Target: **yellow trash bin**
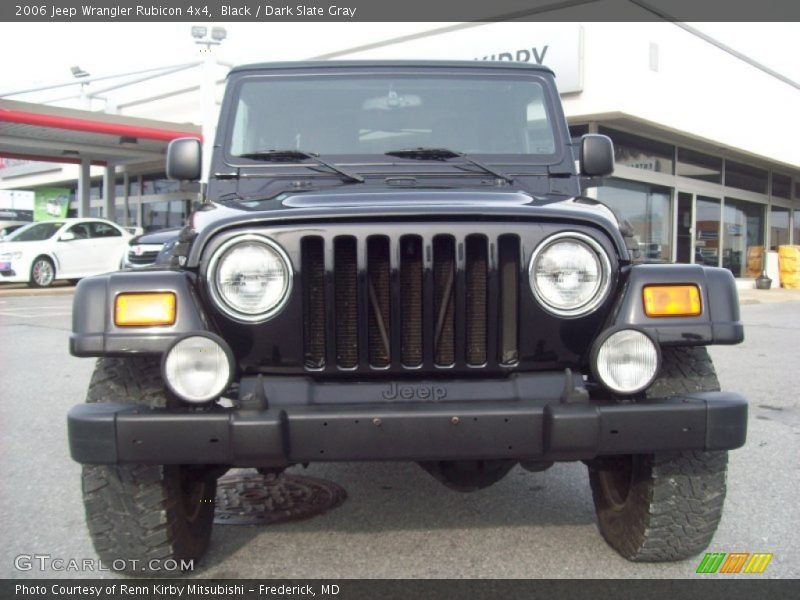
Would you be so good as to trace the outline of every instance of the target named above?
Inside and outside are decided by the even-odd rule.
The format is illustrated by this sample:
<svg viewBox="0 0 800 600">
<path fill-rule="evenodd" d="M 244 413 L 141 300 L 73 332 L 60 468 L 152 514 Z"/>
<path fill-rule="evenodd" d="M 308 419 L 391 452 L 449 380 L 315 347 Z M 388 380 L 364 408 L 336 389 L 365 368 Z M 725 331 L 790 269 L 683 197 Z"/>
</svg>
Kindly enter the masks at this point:
<svg viewBox="0 0 800 600">
<path fill-rule="evenodd" d="M 786 245 L 778 247 L 780 278 L 782 287 L 792 289 L 800 289 L 800 245 Z"/>
</svg>

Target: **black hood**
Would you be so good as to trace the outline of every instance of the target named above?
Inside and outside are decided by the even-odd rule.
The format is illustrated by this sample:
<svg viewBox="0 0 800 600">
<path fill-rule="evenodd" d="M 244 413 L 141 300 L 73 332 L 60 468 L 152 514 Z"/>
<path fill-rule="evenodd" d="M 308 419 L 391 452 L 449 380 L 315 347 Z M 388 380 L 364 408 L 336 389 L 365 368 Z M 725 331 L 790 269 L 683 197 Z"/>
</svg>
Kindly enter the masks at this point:
<svg viewBox="0 0 800 600">
<path fill-rule="evenodd" d="M 171 228 L 143 234 L 135 237 L 130 240 L 130 245 L 143 244 L 164 244 L 177 238 L 181 228 Z"/>
<path fill-rule="evenodd" d="M 508 189 L 440 189 L 420 188 L 392 189 L 363 186 L 349 186 L 298 193 L 286 193 L 269 200 L 245 199 L 245 207 L 238 203 L 230 205 L 208 204 L 193 215 L 192 226 L 197 235 L 189 255 L 188 266 L 198 266 L 204 244 L 216 233 L 233 228 L 249 228 L 279 224 L 318 222 L 330 227 L 346 221 L 374 221 L 379 228 L 379 221 L 407 221 L 412 229 L 414 222 L 437 220 L 533 221 L 574 223 L 594 226 L 605 232 L 614 243 L 622 260 L 627 260 L 628 252 L 616 218 L 608 208 L 592 199 L 569 197 L 559 195 L 533 196 L 524 191 Z"/>
</svg>

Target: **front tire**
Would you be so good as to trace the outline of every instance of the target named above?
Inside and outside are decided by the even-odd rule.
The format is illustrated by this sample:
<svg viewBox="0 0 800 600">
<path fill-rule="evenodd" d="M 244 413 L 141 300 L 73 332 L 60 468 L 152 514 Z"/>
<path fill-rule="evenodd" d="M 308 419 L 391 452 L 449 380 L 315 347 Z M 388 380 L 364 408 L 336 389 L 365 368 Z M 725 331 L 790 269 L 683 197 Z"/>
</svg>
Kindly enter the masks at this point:
<svg viewBox="0 0 800 600">
<path fill-rule="evenodd" d="M 608 544 L 628 560 L 648 562 L 681 560 L 697 554 L 708 546 L 720 522 L 726 491 L 727 451 L 685 451 L 608 457 L 590 465 L 589 476 L 599 529 Z M 662 348 L 662 370 L 658 378 L 647 392 L 647 397 L 666 397 L 689 392 L 719 390 L 719 384 L 710 358 L 704 347 Z"/>
<path fill-rule="evenodd" d="M 55 278 L 55 268 L 52 260 L 44 256 L 39 256 L 32 262 L 29 280 L 29 286 L 36 288 L 45 288 L 51 286 Z"/>
<path fill-rule="evenodd" d="M 82 485 L 87 524 L 96 552 L 107 565 L 121 566 L 120 559 L 125 561 L 122 570 L 130 573 L 169 574 L 160 569 L 171 568 L 167 560 L 174 560 L 181 569 L 192 569 L 208 548 L 213 523 L 216 480 L 212 471 L 202 467 L 175 465 L 84 465 L 82 477 Z M 167 406 L 175 402 L 166 392 L 161 379 L 159 361 L 150 357 L 99 359 L 89 387 L 87 402 L 121 402 L 158 407 Z"/>
</svg>

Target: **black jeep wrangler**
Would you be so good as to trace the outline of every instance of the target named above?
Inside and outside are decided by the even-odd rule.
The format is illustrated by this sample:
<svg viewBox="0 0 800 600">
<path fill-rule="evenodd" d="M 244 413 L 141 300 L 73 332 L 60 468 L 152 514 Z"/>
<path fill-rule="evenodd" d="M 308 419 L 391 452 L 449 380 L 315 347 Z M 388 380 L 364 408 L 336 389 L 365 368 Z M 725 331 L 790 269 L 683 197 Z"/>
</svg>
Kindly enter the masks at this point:
<svg viewBox="0 0 800 600">
<path fill-rule="evenodd" d="M 82 464 L 87 523 L 97 552 L 103 559 L 198 559 L 210 544 L 216 479 L 230 467 L 254 467 L 267 474 L 314 461 L 415 461 L 448 486 L 468 492 L 499 481 L 516 463 L 531 471 L 545 470 L 556 461 L 582 461 L 587 465 L 601 533 L 613 548 L 630 560 L 663 561 L 692 556 L 707 547 L 722 515 L 728 452 L 745 442 L 747 406 L 742 396 L 721 391 L 705 345 L 741 343 L 743 332 L 733 277 L 728 270 L 692 265 L 646 264 L 639 259 L 636 240 L 607 207 L 581 194 L 613 169 L 613 146 L 603 135 L 570 139 L 552 72 L 538 66 L 473 62 L 321 62 L 267 64 L 235 68 L 228 78 L 203 204 L 180 235 L 169 266 L 83 279 L 75 290 L 72 355 L 99 357 L 86 402 L 71 409 L 68 420 L 71 456 Z M 172 179 L 199 180 L 202 162 L 200 140 L 179 139 L 169 145 L 166 170 Z"/>
</svg>

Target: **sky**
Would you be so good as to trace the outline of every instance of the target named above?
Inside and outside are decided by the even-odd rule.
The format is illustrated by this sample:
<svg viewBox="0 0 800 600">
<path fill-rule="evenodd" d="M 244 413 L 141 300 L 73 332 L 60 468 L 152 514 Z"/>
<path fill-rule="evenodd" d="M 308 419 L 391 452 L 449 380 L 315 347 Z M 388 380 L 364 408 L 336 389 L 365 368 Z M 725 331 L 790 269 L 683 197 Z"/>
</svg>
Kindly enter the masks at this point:
<svg viewBox="0 0 800 600">
<path fill-rule="evenodd" d="M 3 58 L 3 72 L 0 93 L 72 80 L 70 67 L 79 66 L 94 77 L 198 60 L 200 49 L 189 34 L 192 23 L 112 23 L 3 23 L 0 38 L 0 54 Z M 327 52 L 448 26 L 454 23 L 357 23 L 214 23 L 227 29 L 228 37 L 216 52 L 218 58 L 235 64 L 260 61 L 307 59 Z M 691 23 L 694 27 L 800 84 L 800 23 Z"/>
</svg>

